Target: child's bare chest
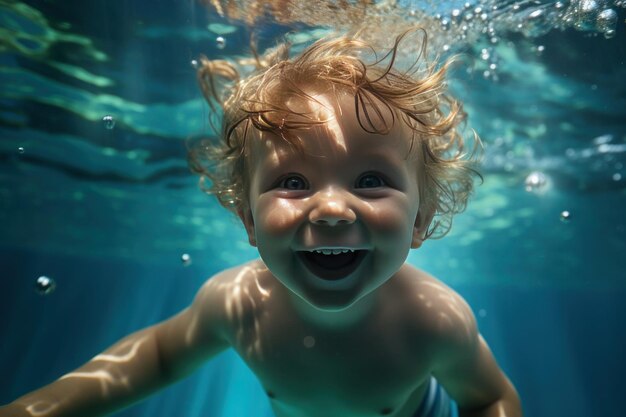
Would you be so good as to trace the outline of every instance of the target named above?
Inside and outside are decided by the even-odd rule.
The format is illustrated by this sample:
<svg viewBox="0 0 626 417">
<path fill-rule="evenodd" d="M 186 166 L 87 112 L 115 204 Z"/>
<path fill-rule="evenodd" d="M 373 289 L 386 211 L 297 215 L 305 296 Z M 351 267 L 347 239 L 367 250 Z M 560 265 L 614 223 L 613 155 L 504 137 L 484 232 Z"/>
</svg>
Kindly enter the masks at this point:
<svg viewBox="0 0 626 417">
<path fill-rule="evenodd" d="M 382 319 L 361 327 L 358 331 L 342 332 L 319 331 L 288 318 L 279 318 L 273 314 L 263 314 L 253 319 L 234 334 L 233 346 L 259 379 L 268 396 L 277 417 L 339 417 L 410 416 L 419 405 L 428 380 L 428 361 L 426 352 L 415 352 L 415 348 L 409 348 L 399 325 Z"/>
</svg>

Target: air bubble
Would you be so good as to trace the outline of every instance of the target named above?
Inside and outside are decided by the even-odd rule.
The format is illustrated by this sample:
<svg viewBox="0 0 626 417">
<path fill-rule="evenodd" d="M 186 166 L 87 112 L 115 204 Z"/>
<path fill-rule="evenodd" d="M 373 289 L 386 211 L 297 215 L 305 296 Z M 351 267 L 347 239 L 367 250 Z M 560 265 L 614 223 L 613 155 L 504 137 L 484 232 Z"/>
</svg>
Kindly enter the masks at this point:
<svg viewBox="0 0 626 417">
<path fill-rule="evenodd" d="M 20 154 L 24 154 L 25 150 L 23 147 L 18 147 L 18 153 Z"/>
<path fill-rule="evenodd" d="M 566 223 L 570 221 L 572 217 L 570 212 L 566 210 L 565 210 L 561 212 L 560 217 L 561 221 Z"/>
<path fill-rule="evenodd" d="M 237 203 L 237 198 L 234 190 L 232 189 L 227 189 L 222 191 L 219 194 L 219 199 L 222 204 L 223 205 L 228 208 L 236 207 Z"/>
<path fill-rule="evenodd" d="M 596 25 L 597 29 L 605 34 L 611 31 L 615 32 L 615 29 L 618 17 L 616 12 L 611 9 L 606 9 L 599 13 L 596 20 Z"/>
<path fill-rule="evenodd" d="M 315 343 L 315 341 L 314 337 L 310 336 L 306 336 L 303 340 L 303 343 L 306 348 L 310 348 L 314 347 Z"/>
<path fill-rule="evenodd" d="M 528 192 L 536 192 L 534 193 L 540 192 L 544 190 L 548 182 L 546 175 L 538 171 L 534 171 L 527 176 L 525 180 L 525 190 Z"/>
<path fill-rule="evenodd" d="M 619 181 L 623 178 L 622 177 L 620 173 L 615 173 L 614 175 L 613 173 L 612 179 L 615 181 Z"/>
<path fill-rule="evenodd" d="M 107 115 L 103 117 L 102 120 L 106 129 L 111 130 L 114 128 L 115 124 L 115 120 L 112 115 Z"/>
<path fill-rule="evenodd" d="M 199 62 L 195 59 L 194 59 L 190 61 L 190 64 L 192 68 L 197 69 L 198 69 L 200 65 L 199 66 Z"/>
<path fill-rule="evenodd" d="M 219 49 L 224 49 L 226 45 L 226 41 L 224 37 L 220 36 L 219 35 L 216 39 L 216 47 Z"/>
<path fill-rule="evenodd" d="M 610 39 L 614 37 L 616 32 L 614 31 L 616 30 L 608 30 L 604 32 L 604 36 L 606 39 Z"/>
<path fill-rule="evenodd" d="M 181 261 L 184 267 L 191 265 L 192 262 L 191 257 L 189 254 L 185 253 L 181 255 Z"/>
<path fill-rule="evenodd" d="M 40 295 L 48 295 L 52 293 L 56 289 L 56 284 L 54 280 L 45 276 L 41 276 L 36 280 L 35 287 L 37 291 Z"/>
</svg>

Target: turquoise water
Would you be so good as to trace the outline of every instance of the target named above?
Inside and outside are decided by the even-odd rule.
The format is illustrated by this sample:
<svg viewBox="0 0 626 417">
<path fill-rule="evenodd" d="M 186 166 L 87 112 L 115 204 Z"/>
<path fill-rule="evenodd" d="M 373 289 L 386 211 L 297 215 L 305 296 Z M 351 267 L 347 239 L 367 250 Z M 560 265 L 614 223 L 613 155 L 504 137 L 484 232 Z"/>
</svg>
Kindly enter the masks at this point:
<svg viewBox="0 0 626 417">
<path fill-rule="evenodd" d="M 192 60 L 200 55 L 232 57 L 247 53 L 248 30 L 244 24 L 191 1 L 73 1 L 0 1 L 0 82 L 0 263 L 2 267 L 0 309 L 0 405 L 49 382 L 76 367 L 128 333 L 161 320 L 185 307 L 208 275 L 257 256 L 237 222 L 199 189 L 185 162 L 185 139 L 208 133 L 208 111 L 197 88 Z M 501 365 L 520 391 L 527 417 L 579 417 L 620 415 L 621 378 L 626 372 L 625 348 L 626 244 L 626 54 L 623 7 L 618 2 L 596 1 L 597 10 L 585 11 L 590 2 L 517 2 L 482 2 L 495 33 L 483 33 L 480 24 L 463 30 L 462 26 L 483 20 L 475 4 L 432 7 L 425 2 L 405 2 L 378 8 L 383 23 L 398 16 L 408 19 L 442 14 L 430 45 L 439 53 L 463 53 L 463 60 L 452 75 L 451 88 L 465 102 L 471 123 L 485 143 L 484 181 L 466 211 L 455 220 L 451 234 L 411 253 L 409 261 L 455 287 L 473 307 L 481 330 Z M 116 416 L 271 416 L 269 404 L 258 382 L 233 351 L 227 351 L 189 378 Z M 328 30 L 310 27 L 309 22 L 275 22 L 268 16 L 256 22 L 262 47 L 274 45 L 279 36 L 293 29 L 292 40 L 305 43 Z M 56 290 L 44 296 L 33 289 L 40 275 L 54 279 Z M 615 29 L 597 24 L 604 9 L 616 12 Z M 460 19 L 454 23 L 453 8 L 458 7 Z M 339 12 L 319 24 L 332 24 Z M 555 10 L 571 10 L 568 16 L 557 15 Z M 181 261 L 187 253 L 192 263 Z"/>
</svg>

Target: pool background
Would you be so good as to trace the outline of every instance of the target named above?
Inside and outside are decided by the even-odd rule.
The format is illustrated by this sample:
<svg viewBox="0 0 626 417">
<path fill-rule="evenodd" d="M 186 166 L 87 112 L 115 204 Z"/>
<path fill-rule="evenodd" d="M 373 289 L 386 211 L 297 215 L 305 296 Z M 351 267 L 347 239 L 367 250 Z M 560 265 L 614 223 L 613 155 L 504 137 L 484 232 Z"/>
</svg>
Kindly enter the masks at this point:
<svg viewBox="0 0 626 417">
<path fill-rule="evenodd" d="M 75 1 L 0 2 L 3 27 L 22 34 L 20 48 L 7 46 L 10 36 L 4 33 L 0 63 L 0 266 L 0 376 L 0 405 L 67 373 L 130 332 L 167 318 L 187 305 L 203 281 L 217 271 L 257 256 L 234 219 L 197 188 L 197 180 L 186 168 L 184 138 L 206 131 L 207 108 L 202 103 L 189 62 L 200 54 L 228 56 L 246 52 L 247 34 L 242 26 L 206 26 L 229 23 L 192 1 L 167 2 L 121 1 L 114 6 L 104 1 Z M 499 45 L 498 81 L 483 77 L 480 71 L 458 74 L 453 89 L 466 104 L 471 124 L 485 141 L 484 184 L 480 186 L 467 211 L 456 219 L 451 233 L 442 240 L 430 241 L 410 255 L 409 262 L 434 274 L 462 294 L 474 309 L 482 332 L 503 368 L 518 388 L 528 417 L 578 417 L 619 415 L 626 365 L 625 248 L 626 81 L 624 11 L 617 8 L 620 23 L 613 39 L 574 30 L 551 30 L 539 37 L 528 38 L 512 30 Z M 185 380 L 116 415 L 123 416 L 271 416 L 268 402 L 258 383 L 233 351 L 227 351 Z M 527 192 L 523 181 L 534 170 L 548 175 L 549 183 L 537 192 Z M 45 297 L 33 290 L 36 278 L 43 275 L 53 278 L 58 288 Z M 285 27 L 268 25 L 264 30 L 267 45 Z M 40 13 L 16 14 L 14 5 L 26 5 Z M 101 120 L 106 114 L 115 117 L 114 129 L 107 129 Z M 472 45 L 464 52 L 480 56 L 481 45 Z M 214 39 L 221 34 L 227 42 L 220 50 Z M 569 222 L 559 219 L 563 209 L 572 212 Z M 181 254 L 188 253 L 193 263 L 183 266 Z"/>
</svg>

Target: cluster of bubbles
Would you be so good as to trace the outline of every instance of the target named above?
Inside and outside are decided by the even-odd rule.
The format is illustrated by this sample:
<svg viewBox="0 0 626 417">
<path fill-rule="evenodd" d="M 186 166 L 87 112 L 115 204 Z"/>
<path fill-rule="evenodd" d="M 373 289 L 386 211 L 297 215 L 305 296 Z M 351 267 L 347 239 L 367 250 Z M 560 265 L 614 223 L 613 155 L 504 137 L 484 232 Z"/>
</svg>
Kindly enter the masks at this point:
<svg viewBox="0 0 626 417">
<path fill-rule="evenodd" d="M 52 293 L 56 289 L 56 284 L 54 280 L 45 276 L 41 276 L 37 278 L 35 284 L 35 288 L 37 292 L 41 295 L 48 295 Z"/>
<path fill-rule="evenodd" d="M 462 45 L 475 44 L 478 39 L 487 40 L 481 51 L 480 57 L 483 62 L 483 75 L 487 78 L 497 78 L 498 57 L 493 48 L 500 42 L 499 33 L 510 32 L 518 32 L 528 37 L 537 37 L 555 29 L 563 30 L 567 28 L 603 34 L 607 39 L 614 37 L 618 16 L 613 7 L 626 7 L 626 0 L 619 1 L 599 0 L 577 0 L 549 2 L 545 3 L 531 0 L 510 1 L 487 0 L 476 3 L 466 2 L 462 7 L 453 9 L 448 12 L 435 15 L 440 30 L 447 33 L 442 37 L 446 43 L 440 46 L 444 53 L 452 49 L 453 45 Z M 544 52 L 544 46 L 537 46 L 537 54 Z"/>
<path fill-rule="evenodd" d="M 234 190 L 229 188 L 219 193 L 218 197 L 221 203 L 226 207 L 227 207 L 231 208 L 236 206 L 237 204 L 237 198 Z"/>
</svg>

